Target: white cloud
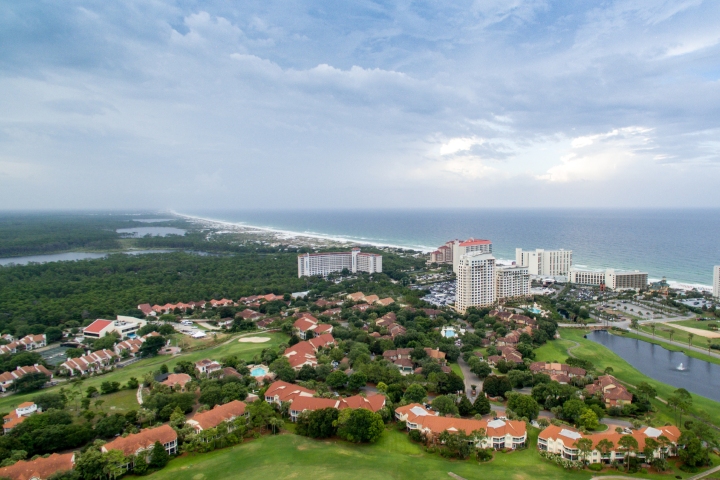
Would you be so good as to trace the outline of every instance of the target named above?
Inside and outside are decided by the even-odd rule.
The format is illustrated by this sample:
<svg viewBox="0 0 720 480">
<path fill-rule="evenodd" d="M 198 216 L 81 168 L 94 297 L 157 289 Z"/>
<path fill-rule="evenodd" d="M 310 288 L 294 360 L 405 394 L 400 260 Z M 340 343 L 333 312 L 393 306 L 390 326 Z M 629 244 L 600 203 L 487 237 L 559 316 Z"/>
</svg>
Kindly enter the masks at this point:
<svg viewBox="0 0 720 480">
<path fill-rule="evenodd" d="M 458 152 L 466 151 L 470 149 L 475 145 L 482 145 L 485 140 L 472 137 L 474 138 L 453 138 L 446 142 L 441 145 L 440 150 L 440 155 L 449 155 L 454 154 Z"/>
</svg>

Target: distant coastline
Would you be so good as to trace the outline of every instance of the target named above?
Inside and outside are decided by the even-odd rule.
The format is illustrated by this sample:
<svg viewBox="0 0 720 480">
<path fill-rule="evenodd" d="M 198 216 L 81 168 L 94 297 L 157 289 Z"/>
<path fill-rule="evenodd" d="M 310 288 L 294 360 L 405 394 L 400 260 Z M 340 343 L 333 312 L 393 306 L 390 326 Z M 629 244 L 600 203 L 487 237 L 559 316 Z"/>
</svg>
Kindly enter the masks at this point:
<svg viewBox="0 0 720 480">
<path fill-rule="evenodd" d="M 347 245 L 366 245 L 378 248 L 390 248 L 412 250 L 428 253 L 437 248 L 423 245 L 403 245 L 374 241 L 363 238 L 354 238 L 350 236 L 336 235 L 331 235 L 313 232 L 302 232 L 285 229 L 253 225 L 240 221 L 230 221 L 221 219 L 183 213 L 175 211 L 169 211 L 172 215 L 213 228 L 250 234 L 266 235 L 275 241 L 292 240 L 303 246 L 324 247 Z M 667 277 L 668 284 L 673 288 L 681 290 L 689 290 L 696 289 L 700 291 L 712 291 L 712 286 L 706 284 L 674 280 Z M 651 277 L 650 282 L 659 281 L 661 277 Z M 512 261 L 515 259 L 506 259 L 496 254 L 499 260 L 508 260 Z M 593 269 L 603 270 L 604 267 L 589 266 Z"/>
</svg>

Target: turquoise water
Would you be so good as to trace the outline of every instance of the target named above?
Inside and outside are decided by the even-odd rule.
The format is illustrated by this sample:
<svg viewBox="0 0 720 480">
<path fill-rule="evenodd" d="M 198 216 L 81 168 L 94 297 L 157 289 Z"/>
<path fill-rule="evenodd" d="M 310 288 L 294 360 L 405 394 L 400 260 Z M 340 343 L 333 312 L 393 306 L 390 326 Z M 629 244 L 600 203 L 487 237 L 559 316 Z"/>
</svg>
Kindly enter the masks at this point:
<svg viewBox="0 0 720 480">
<path fill-rule="evenodd" d="M 528 309 L 529 311 L 535 314 L 540 314 L 541 312 L 541 310 L 533 307 Z"/>
<path fill-rule="evenodd" d="M 447 338 L 451 338 L 456 336 L 456 333 L 452 330 L 446 330 L 444 333 L 445 337 Z"/>
<path fill-rule="evenodd" d="M 655 209 L 642 210 L 516 209 L 489 209 L 419 210 L 317 210 L 255 211 L 211 210 L 182 212 L 200 217 L 316 235 L 344 238 L 361 243 L 392 245 L 429 251 L 452 239 L 474 237 L 492 239 L 494 252 L 498 258 L 514 260 L 516 247 L 527 249 L 543 248 L 548 249 L 562 248 L 574 250 L 574 264 L 594 268 L 638 269 L 649 273 L 650 278 L 667 277 L 669 281 L 708 285 L 712 285 L 712 266 L 720 263 L 720 209 L 667 210 Z"/>
<path fill-rule="evenodd" d="M 253 377 L 257 377 L 266 375 L 268 371 L 266 367 L 254 367 L 250 372 Z"/>
</svg>

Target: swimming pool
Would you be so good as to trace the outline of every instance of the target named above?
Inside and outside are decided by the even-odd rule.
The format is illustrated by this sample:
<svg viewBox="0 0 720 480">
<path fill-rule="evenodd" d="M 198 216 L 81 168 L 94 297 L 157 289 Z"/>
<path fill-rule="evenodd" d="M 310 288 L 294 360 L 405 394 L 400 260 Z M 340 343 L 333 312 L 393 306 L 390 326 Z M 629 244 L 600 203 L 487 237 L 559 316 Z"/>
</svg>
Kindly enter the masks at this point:
<svg viewBox="0 0 720 480">
<path fill-rule="evenodd" d="M 542 311 L 540 309 L 533 307 L 528 309 L 529 311 L 535 314 L 540 314 Z"/>
<path fill-rule="evenodd" d="M 254 367 L 250 370 L 251 375 L 254 377 L 261 377 L 267 375 L 268 371 L 267 367 L 263 365 L 259 365 Z"/>
</svg>

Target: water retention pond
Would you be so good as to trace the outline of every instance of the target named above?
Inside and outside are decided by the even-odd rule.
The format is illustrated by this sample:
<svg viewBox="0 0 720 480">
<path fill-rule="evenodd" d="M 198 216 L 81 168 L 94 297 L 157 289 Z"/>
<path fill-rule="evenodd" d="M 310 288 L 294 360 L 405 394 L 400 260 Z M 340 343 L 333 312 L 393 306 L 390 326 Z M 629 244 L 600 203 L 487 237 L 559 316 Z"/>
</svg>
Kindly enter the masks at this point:
<svg viewBox="0 0 720 480">
<path fill-rule="evenodd" d="M 684 388 L 691 392 L 720 402 L 720 365 L 689 357 L 681 352 L 670 351 L 660 346 L 645 341 L 613 335 L 605 331 L 594 331 L 587 335 L 588 339 L 604 345 L 625 360 L 642 373 L 656 380 L 678 388 Z"/>
</svg>

